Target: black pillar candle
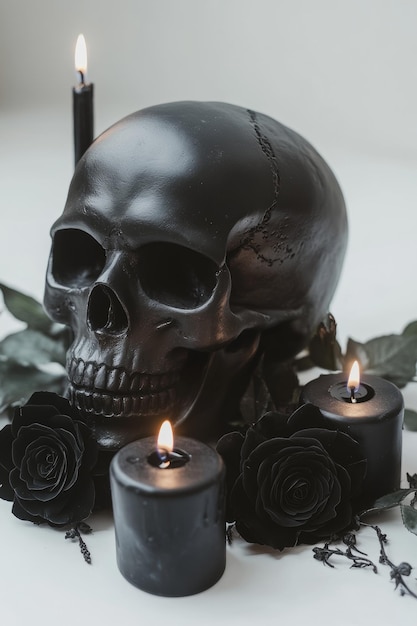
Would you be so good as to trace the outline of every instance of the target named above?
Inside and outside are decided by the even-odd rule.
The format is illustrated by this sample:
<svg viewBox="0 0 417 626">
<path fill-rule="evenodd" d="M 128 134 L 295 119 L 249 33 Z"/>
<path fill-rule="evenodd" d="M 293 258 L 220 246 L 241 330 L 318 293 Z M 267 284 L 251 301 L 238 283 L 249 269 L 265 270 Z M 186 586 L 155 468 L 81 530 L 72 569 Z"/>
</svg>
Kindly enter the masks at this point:
<svg viewBox="0 0 417 626">
<path fill-rule="evenodd" d="M 378 498 L 399 488 L 401 472 L 402 430 L 404 406 L 402 394 L 396 386 L 380 377 L 365 375 L 354 391 L 347 386 L 347 377 L 342 374 L 323 375 L 307 384 L 303 389 L 301 399 L 302 403 L 311 403 L 319 408 L 324 417 L 323 426 L 343 431 L 358 441 L 367 460 L 367 470 L 363 486 L 363 496 L 360 503 L 365 507 L 370 505 Z"/>
<path fill-rule="evenodd" d="M 222 460 L 216 451 L 204 444 L 188 438 L 177 437 L 176 448 L 165 459 L 156 451 L 156 438 L 145 438 L 129 444 L 120 450 L 112 460 L 110 474 L 116 539 L 117 562 L 120 571 L 127 580 L 144 591 L 162 596 L 184 596 L 201 592 L 216 583 L 224 572 L 226 555 L 224 499 L 224 468 Z"/>
<path fill-rule="evenodd" d="M 86 84 L 85 79 L 87 67 L 87 55 L 84 37 L 80 35 L 77 41 L 75 56 L 75 62 L 76 70 L 79 76 L 79 83 L 73 89 L 73 120 L 74 142 L 74 160 L 76 165 L 84 153 L 93 141 L 94 129 L 93 84 Z"/>
</svg>

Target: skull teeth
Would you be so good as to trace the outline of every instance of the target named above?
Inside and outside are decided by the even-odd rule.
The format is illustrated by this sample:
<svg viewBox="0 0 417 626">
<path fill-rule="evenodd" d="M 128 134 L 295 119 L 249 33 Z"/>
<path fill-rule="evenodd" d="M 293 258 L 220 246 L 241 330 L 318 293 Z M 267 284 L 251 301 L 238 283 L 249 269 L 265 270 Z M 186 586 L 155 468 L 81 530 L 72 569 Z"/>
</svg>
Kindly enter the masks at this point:
<svg viewBox="0 0 417 626">
<path fill-rule="evenodd" d="M 122 368 L 112 368 L 108 367 L 104 364 L 97 364 L 90 362 L 85 362 L 81 359 L 73 359 L 68 366 L 68 376 L 70 381 L 75 387 L 93 391 L 100 390 L 107 392 L 111 395 L 129 396 L 130 395 L 143 397 L 147 395 L 154 395 L 176 386 L 179 380 L 180 374 L 179 370 L 160 374 L 138 373 L 130 373 Z"/>
<path fill-rule="evenodd" d="M 176 371 L 160 374 L 136 373 L 130 373 L 121 368 L 110 368 L 103 364 L 98 365 L 91 362 L 85 362 L 81 359 L 73 359 L 68 368 L 68 373 L 71 384 L 70 389 L 70 400 L 80 410 L 87 413 L 100 414 L 106 417 L 137 415 L 150 415 L 159 414 L 173 406 L 176 398 L 176 388 L 181 372 Z"/>
<path fill-rule="evenodd" d="M 165 391 L 155 395 L 139 396 L 116 396 L 108 394 L 94 392 L 90 393 L 84 390 L 71 387 L 70 392 L 71 396 L 70 401 L 82 412 L 98 414 L 107 417 L 113 417 L 135 415 L 158 415 L 162 412 L 166 411 L 173 405 L 175 398 L 175 394 L 174 390 Z"/>
</svg>

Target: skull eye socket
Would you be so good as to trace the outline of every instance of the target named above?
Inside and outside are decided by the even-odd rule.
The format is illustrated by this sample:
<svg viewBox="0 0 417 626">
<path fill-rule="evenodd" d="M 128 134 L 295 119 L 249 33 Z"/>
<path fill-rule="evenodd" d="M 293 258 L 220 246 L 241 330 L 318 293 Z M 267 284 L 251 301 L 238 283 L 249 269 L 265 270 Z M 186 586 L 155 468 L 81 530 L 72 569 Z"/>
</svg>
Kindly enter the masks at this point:
<svg viewBox="0 0 417 626">
<path fill-rule="evenodd" d="M 52 275 L 57 282 L 71 287 L 83 287 L 88 285 L 98 277 L 102 271 L 105 264 L 105 251 L 99 243 L 92 237 L 83 231 L 76 229 L 58 230 L 54 236 L 52 250 Z"/>
<path fill-rule="evenodd" d="M 144 245 L 138 252 L 138 275 L 142 288 L 148 297 L 163 304 L 182 309 L 193 309 L 199 307 L 209 300 L 216 286 L 218 267 L 213 261 L 201 254 L 179 245 L 166 243 L 155 243 Z"/>
</svg>

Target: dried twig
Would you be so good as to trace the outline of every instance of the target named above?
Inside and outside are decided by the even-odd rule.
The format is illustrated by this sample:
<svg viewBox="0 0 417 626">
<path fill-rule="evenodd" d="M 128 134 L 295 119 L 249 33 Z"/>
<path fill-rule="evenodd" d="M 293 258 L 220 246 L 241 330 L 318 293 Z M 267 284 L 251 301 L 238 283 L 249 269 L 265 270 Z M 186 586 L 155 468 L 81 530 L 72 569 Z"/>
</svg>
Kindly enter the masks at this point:
<svg viewBox="0 0 417 626">
<path fill-rule="evenodd" d="M 66 530 L 65 539 L 78 540 L 79 547 L 85 561 L 90 565 L 92 561 L 91 556 L 86 544 L 81 536 L 81 532 L 88 534 L 92 532 L 92 528 L 84 522 L 79 522 L 72 528 L 67 531 Z"/>
</svg>

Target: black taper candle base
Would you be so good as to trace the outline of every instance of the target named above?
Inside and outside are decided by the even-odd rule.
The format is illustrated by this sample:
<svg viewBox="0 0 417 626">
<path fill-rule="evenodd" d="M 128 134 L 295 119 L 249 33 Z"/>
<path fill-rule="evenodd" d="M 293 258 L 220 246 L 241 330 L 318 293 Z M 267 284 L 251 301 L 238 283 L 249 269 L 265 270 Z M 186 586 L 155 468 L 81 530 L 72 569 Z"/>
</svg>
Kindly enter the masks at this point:
<svg viewBox="0 0 417 626">
<path fill-rule="evenodd" d="M 75 166 L 93 141 L 94 137 L 94 127 L 93 84 L 83 85 L 73 88 L 73 113 L 74 135 L 74 162 Z"/>
<path fill-rule="evenodd" d="M 224 466 L 218 454 L 206 445 L 191 439 L 178 437 L 175 444 L 188 453 L 190 460 L 181 466 L 163 469 L 148 461 L 155 449 L 155 438 L 146 438 L 129 444 L 117 453 L 112 462 L 110 472 L 116 539 L 117 562 L 120 571 L 126 579 L 141 590 L 157 595 L 171 597 L 186 596 L 201 592 L 215 584 L 224 573 L 226 557 L 224 500 Z"/>
</svg>

